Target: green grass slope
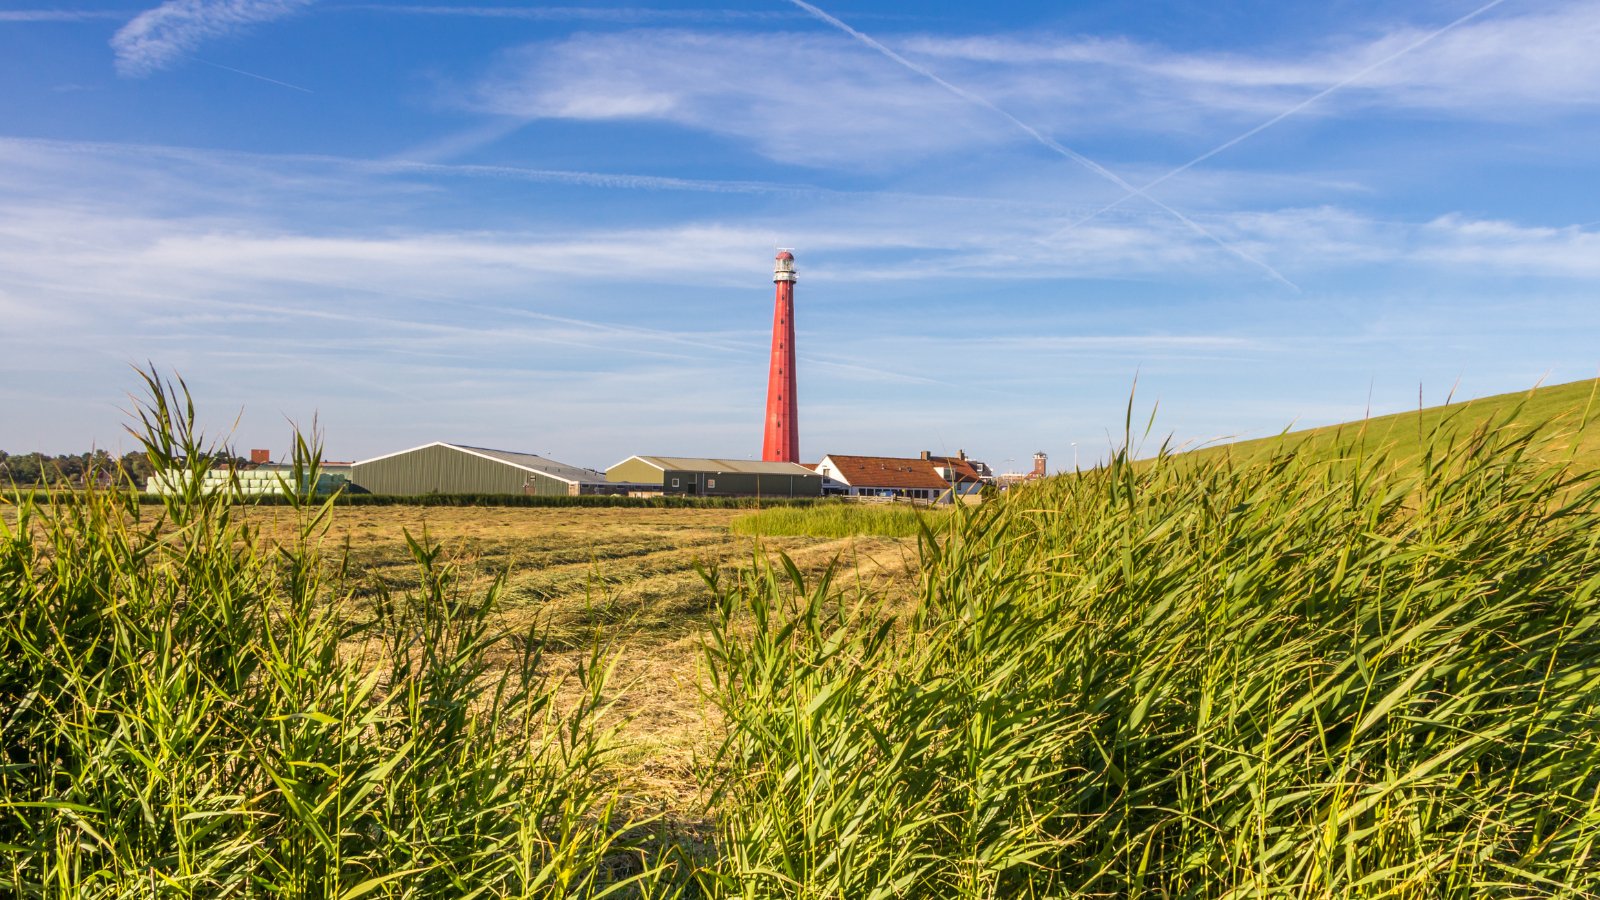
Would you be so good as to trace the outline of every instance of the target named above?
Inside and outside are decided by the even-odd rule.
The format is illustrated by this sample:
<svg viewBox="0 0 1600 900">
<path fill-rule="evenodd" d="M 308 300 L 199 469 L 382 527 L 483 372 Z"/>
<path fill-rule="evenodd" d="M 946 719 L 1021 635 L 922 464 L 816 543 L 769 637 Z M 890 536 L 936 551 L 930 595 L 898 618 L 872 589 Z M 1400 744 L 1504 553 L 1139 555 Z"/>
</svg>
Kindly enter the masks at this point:
<svg viewBox="0 0 1600 900">
<path fill-rule="evenodd" d="M 1239 461 L 1250 461 L 1291 449 L 1329 458 L 1385 453 L 1398 463 L 1415 460 L 1434 434 L 1442 429 L 1464 436 L 1484 427 L 1513 430 L 1538 426 L 1541 435 L 1555 439 L 1550 446 L 1561 451 L 1571 447 L 1576 465 L 1583 470 L 1600 469 L 1600 430 L 1582 427 L 1600 411 L 1600 379 L 1592 379 L 1458 402 L 1424 409 L 1194 450 L 1196 456 L 1228 455 Z"/>
</svg>

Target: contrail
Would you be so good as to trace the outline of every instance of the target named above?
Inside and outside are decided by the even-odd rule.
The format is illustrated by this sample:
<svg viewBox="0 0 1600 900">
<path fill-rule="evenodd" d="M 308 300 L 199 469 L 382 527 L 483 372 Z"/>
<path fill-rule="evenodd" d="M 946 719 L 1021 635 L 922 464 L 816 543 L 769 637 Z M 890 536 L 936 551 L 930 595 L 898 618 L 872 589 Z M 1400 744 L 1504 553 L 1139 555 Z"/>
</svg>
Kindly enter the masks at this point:
<svg viewBox="0 0 1600 900">
<path fill-rule="evenodd" d="M 1094 161 L 1054 140 L 987 99 L 946 80 L 931 70 L 906 58 L 874 39 L 805 0 L 788 0 L 793 4 L 819 20 L 845 33 L 905 68 L 928 79 L 961 99 L 990 111 L 1002 117 L 1046 148 L 1084 167 L 1133 195 L 1139 196 L 1165 211 L 1196 233 L 1230 253 L 1268 273 L 1273 279 L 1298 292 L 1300 288 L 1271 266 L 1226 242 L 1182 213 L 1146 193 Z"/>
<path fill-rule="evenodd" d="M 1492 1 L 1462 16 L 1401 49 L 1294 105 L 1268 120 L 1219 145 L 1148 183 L 1140 190 L 1131 190 L 1123 196 L 1088 215 L 1075 221 L 1044 239 L 1048 241 L 1058 238 L 1137 196 L 1148 198 L 1144 192 L 1227 150 L 1303 110 L 1333 93 L 1363 78 L 1372 72 L 1429 43 L 1450 31 L 1502 4 L 1505 0 Z"/>
<path fill-rule="evenodd" d="M 286 82 L 243 70 L 216 63 L 196 57 L 190 57 L 195 61 L 219 69 L 299 91 L 309 94 L 314 94 L 312 90 Z"/>
</svg>

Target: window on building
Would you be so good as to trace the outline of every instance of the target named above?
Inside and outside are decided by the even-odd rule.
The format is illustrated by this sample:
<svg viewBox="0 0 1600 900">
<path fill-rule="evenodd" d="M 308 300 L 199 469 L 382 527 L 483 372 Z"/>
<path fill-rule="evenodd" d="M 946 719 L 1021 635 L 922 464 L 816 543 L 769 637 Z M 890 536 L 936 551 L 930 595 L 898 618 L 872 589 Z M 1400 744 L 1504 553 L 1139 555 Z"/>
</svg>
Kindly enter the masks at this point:
<svg viewBox="0 0 1600 900">
<path fill-rule="evenodd" d="M 716 480 L 713 478 L 707 478 L 707 489 L 715 489 L 716 485 Z"/>
<path fill-rule="evenodd" d="M 680 487 L 680 478 L 673 478 L 671 481 L 671 485 L 674 489 Z"/>
</svg>

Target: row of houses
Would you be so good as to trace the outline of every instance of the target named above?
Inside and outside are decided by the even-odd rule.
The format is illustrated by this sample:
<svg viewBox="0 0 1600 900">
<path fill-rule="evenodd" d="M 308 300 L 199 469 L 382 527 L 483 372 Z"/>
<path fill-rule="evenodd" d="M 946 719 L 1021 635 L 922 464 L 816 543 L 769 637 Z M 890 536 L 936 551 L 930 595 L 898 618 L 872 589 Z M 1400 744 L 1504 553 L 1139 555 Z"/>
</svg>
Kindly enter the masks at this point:
<svg viewBox="0 0 1600 900">
<path fill-rule="evenodd" d="M 904 458 L 830 454 L 814 465 L 705 457 L 631 456 L 603 472 L 559 462 L 538 455 L 442 442 L 436 442 L 362 461 L 328 466 L 319 490 L 347 486 L 359 492 L 403 496 L 435 494 L 622 495 L 664 495 L 714 497 L 812 497 L 833 496 L 921 502 L 976 502 L 984 485 L 996 480 L 990 467 L 959 452 L 954 458 L 923 452 L 918 457 Z M 232 476 L 253 488 L 278 483 L 275 466 L 264 465 L 261 469 Z M 151 493 L 170 492 L 172 481 L 159 474 L 149 482 Z M 212 473 L 220 490 L 228 483 L 229 473 Z M 1035 457 L 1035 473 L 1044 474 L 1043 453 Z"/>
</svg>

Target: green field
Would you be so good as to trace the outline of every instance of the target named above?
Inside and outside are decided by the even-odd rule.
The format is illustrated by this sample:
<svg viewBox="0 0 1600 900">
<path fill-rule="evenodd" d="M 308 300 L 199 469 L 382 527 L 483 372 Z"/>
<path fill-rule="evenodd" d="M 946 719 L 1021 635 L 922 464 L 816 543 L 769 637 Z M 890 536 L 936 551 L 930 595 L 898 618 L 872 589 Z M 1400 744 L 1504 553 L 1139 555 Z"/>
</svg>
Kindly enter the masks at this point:
<svg viewBox="0 0 1600 900">
<path fill-rule="evenodd" d="M 1600 484 L 1586 454 L 1590 435 L 1540 418 L 1572 401 L 1569 385 L 1518 412 L 1498 398 L 1418 422 L 1395 417 L 1370 436 L 1393 451 L 1350 453 L 1337 433 L 1110 465 L 1028 485 L 978 509 L 928 513 L 895 507 L 761 510 L 348 508 L 311 501 L 251 509 L 197 493 L 148 507 L 111 492 L 8 509 L 0 542 L 0 724 L 0 890 L 17 896 L 646 897 L 1600 897 Z M 194 456 L 178 406 L 156 396 L 152 454 Z"/>
</svg>

